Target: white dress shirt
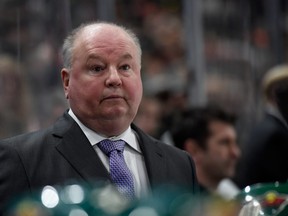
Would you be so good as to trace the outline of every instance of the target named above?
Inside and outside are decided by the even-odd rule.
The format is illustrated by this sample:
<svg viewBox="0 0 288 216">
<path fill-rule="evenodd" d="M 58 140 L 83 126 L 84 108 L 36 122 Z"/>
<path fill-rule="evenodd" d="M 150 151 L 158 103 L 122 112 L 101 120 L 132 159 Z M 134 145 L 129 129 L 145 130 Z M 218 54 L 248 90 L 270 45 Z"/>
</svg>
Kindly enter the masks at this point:
<svg viewBox="0 0 288 216">
<path fill-rule="evenodd" d="M 123 133 L 118 136 L 112 137 L 105 137 L 98 134 L 94 131 L 85 126 L 76 116 L 70 108 L 68 113 L 76 122 L 79 126 L 95 150 L 99 157 L 102 162 L 108 171 L 109 173 L 109 159 L 100 149 L 96 144 L 105 139 L 117 140 L 121 139 L 125 141 L 127 144 L 124 149 L 124 155 L 125 161 L 130 171 L 132 172 L 133 176 L 135 191 L 135 195 L 139 198 L 148 194 L 149 188 L 150 188 L 145 164 L 143 155 L 140 148 L 135 132 L 130 127 Z"/>
</svg>

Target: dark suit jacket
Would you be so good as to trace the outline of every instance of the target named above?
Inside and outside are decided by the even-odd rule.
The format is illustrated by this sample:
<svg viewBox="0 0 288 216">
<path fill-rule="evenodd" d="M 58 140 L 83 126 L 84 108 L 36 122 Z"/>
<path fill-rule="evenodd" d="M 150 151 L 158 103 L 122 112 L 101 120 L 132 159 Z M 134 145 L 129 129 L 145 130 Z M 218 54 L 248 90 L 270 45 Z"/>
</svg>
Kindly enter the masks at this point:
<svg viewBox="0 0 288 216">
<path fill-rule="evenodd" d="M 6 139 L 0 142 L 0 209 L 3 208 L 4 203 L 8 201 L 12 196 L 48 185 L 58 185 L 65 184 L 70 180 L 83 181 L 87 183 L 94 183 L 99 180 L 110 180 L 109 175 L 107 171 L 93 148 L 84 134 L 76 122 L 66 112 L 55 124 L 47 129 L 18 136 Z M 132 129 L 136 131 L 139 139 L 139 143 L 144 156 L 149 180 L 152 187 L 156 187 L 158 184 L 167 183 L 179 184 L 187 186 L 194 190 L 197 188 L 196 175 L 193 162 L 188 154 L 180 150 L 165 144 L 144 134 L 139 128 L 132 124 Z"/>
<path fill-rule="evenodd" d="M 267 113 L 264 118 L 259 124 L 252 132 L 249 138 L 247 143 L 244 147 L 242 157 L 240 161 L 239 166 L 238 176 L 236 181 L 241 188 L 258 183 L 265 183 L 278 181 L 281 182 L 287 181 L 288 177 L 288 129 L 282 121 L 278 118 L 272 115 Z"/>
</svg>

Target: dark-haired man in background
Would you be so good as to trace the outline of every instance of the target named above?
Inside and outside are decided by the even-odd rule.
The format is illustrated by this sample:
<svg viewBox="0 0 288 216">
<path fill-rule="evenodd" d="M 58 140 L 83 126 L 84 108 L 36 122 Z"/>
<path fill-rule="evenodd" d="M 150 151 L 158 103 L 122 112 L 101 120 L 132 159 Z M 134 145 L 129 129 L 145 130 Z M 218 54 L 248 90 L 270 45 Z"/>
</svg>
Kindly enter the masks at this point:
<svg viewBox="0 0 288 216">
<path fill-rule="evenodd" d="M 232 198 L 238 191 L 232 181 L 228 181 L 230 190 L 226 188 L 225 194 L 221 194 L 220 187 L 220 183 L 224 180 L 234 177 L 236 163 L 240 156 L 240 150 L 237 144 L 237 135 L 234 125 L 235 121 L 235 117 L 218 108 L 210 106 L 212 107 L 196 108 L 183 112 L 172 130 L 172 134 L 174 145 L 181 149 L 185 150 L 191 154 L 195 162 L 198 181 L 201 186 L 201 191 L 206 194 L 217 194 L 217 192 L 225 198 Z"/>
</svg>

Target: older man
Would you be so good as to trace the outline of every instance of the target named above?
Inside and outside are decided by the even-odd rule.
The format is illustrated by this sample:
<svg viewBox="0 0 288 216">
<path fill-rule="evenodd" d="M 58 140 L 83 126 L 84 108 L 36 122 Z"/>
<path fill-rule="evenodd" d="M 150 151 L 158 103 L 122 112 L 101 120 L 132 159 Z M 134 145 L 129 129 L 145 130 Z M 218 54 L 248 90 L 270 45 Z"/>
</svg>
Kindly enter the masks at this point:
<svg viewBox="0 0 288 216">
<path fill-rule="evenodd" d="M 47 185 L 63 185 L 70 181 L 88 182 L 92 184 L 96 181 L 109 181 L 116 185 L 120 192 L 138 197 L 146 194 L 157 185 L 164 183 L 169 183 L 191 187 L 193 191 L 197 185 L 195 175 L 194 164 L 190 156 L 182 151 L 164 144 L 148 136 L 132 123 L 135 116 L 142 97 L 141 66 L 141 50 L 138 39 L 130 30 L 114 24 L 100 22 L 82 25 L 73 31 L 64 41 L 63 50 L 64 67 L 61 72 L 65 95 L 69 102 L 70 108 L 55 124 L 48 128 L 43 130 L 10 138 L 0 142 L 0 210 L 12 198 L 22 192 L 29 192 Z M 114 144 L 117 149 L 115 154 L 110 152 Z M 124 153 L 120 152 L 120 145 L 124 148 Z M 119 182 L 118 177 L 123 180 Z"/>
</svg>

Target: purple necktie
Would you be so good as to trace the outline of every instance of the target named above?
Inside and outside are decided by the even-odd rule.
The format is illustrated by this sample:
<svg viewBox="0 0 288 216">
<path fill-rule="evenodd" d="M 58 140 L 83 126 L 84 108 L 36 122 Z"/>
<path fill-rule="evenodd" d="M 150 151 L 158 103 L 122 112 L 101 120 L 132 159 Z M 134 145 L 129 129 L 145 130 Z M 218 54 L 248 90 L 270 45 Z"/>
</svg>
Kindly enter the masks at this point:
<svg viewBox="0 0 288 216">
<path fill-rule="evenodd" d="M 98 147 L 109 157 L 110 173 L 110 174 L 112 181 L 116 186 L 120 192 L 130 199 L 133 199 L 135 194 L 134 192 L 134 188 L 133 177 L 125 162 L 123 154 L 125 143 L 123 140 L 112 141 L 108 139 L 105 139 L 98 143 Z"/>
</svg>

